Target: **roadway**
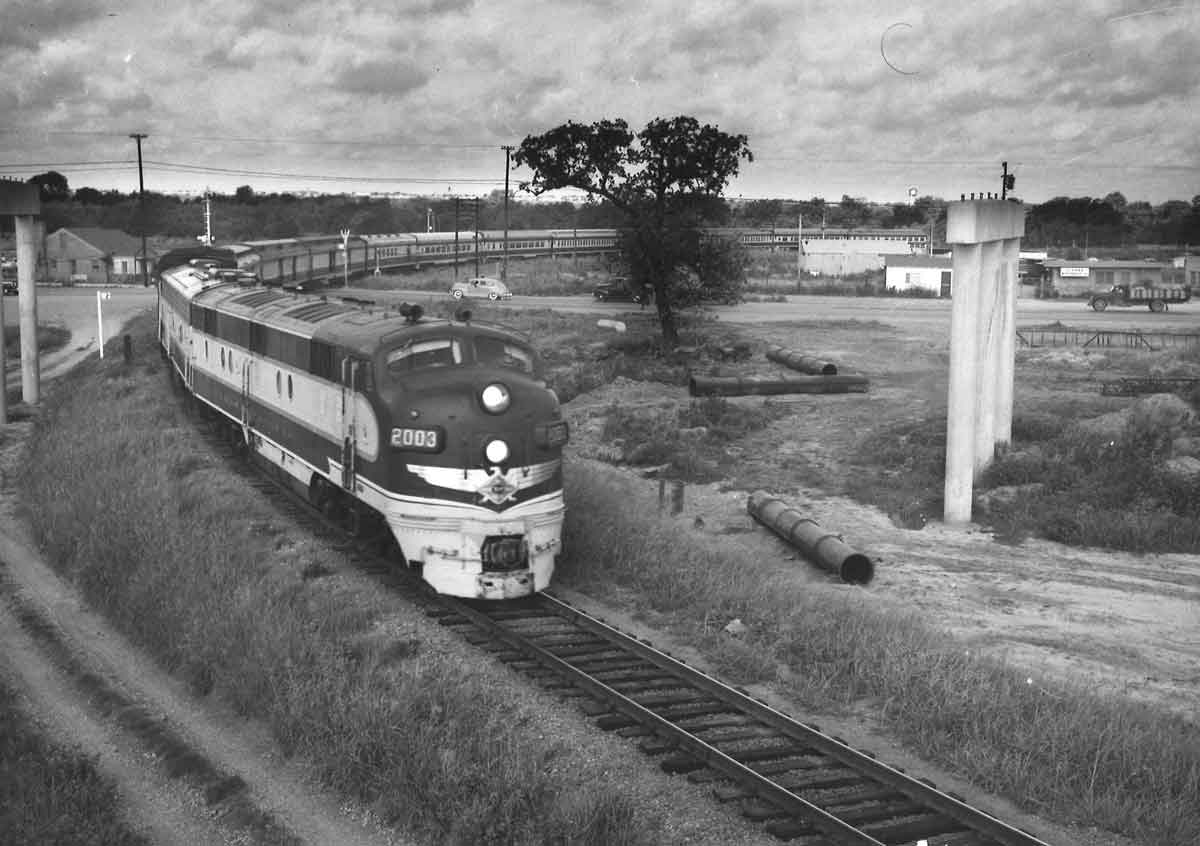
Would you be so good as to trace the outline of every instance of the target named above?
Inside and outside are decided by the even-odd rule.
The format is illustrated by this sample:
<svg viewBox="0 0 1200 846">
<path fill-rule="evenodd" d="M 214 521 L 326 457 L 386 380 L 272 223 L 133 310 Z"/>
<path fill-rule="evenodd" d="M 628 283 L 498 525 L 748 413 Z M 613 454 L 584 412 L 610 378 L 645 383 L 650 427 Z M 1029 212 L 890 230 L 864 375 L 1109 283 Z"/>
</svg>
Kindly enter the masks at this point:
<svg viewBox="0 0 1200 846">
<path fill-rule="evenodd" d="M 705 311 L 723 322 L 749 324 L 792 322 L 819 320 L 840 321 L 876 321 L 915 331 L 950 332 L 951 300 L 892 297 L 858 297 L 815 295 L 791 295 L 783 302 L 748 302 L 733 306 L 706 306 Z M 1153 314 L 1144 306 L 1111 309 L 1097 313 L 1080 300 L 1019 298 L 1017 302 L 1017 327 L 1059 322 L 1070 327 L 1116 331 L 1173 332 L 1200 332 L 1200 300 L 1174 305 L 1165 313 Z M 525 296 L 517 294 L 500 304 L 509 309 L 546 308 L 561 312 L 591 314 L 601 317 L 652 313 L 652 309 L 625 302 L 600 302 L 589 296 Z M 333 291 L 389 304 L 406 301 L 424 303 L 449 297 L 434 292 L 410 290 L 383 291 L 350 287 Z M 468 308 L 490 305 L 489 301 L 464 299 L 462 303 Z"/>
</svg>

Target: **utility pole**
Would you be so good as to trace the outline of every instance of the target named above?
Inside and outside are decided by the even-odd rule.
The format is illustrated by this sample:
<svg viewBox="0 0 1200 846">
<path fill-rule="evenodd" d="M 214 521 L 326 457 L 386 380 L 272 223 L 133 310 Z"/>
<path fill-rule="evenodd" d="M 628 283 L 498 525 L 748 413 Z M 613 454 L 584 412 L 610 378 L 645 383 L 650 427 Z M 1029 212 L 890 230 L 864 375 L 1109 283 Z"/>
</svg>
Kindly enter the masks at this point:
<svg viewBox="0 0 1200 846">
<path fill-rule="evenodd" d="M 146 238 L 146 227 L 144 193 L 144 187 L 141 140 L 149 136 L 143 133 L 134 133 L 129 136 L 135 140 L 137 145 L 139 182 L 139 213 L 142 247 L 142 273 L 144 286 L 148 286 L 148 258 Z"/>
<path fill-rule="evenodd" d="M 475 235 L 475 258 L 474 277 L 480 276 L 480 256 L 479 252 L 480 248 L 479 215 L 479 197 L 474 197 L 474 222 L 473 227 Z"/>
<path fill-rule="evenodd" d="M 505 169 L 504 208 L 504 234 L 503 263 L 501 277 L 502 281 L 507 282 L 508 256 L 509 207 L 509 175 L 511 156 L 511 151 L 515 148 L 510 145 L 505 145 L 501 148 L 505 151 L 506 158 Z"/>
<path fill-rule="evenodd" d="M 454 265 L 454 277 L 456 283 L 458 281 L 459 273 L 459 236 L 460 222 L 459 218 L 460 198 L 456 196 L 454 198 L 454 230 L 455 234 Z"/>
<path fill-rule="evenodd" d="M 1015 184 L 1015 175 L 1009 174 L 1007 160 L 1002 163 L 1002 182 L 1001 199 L 1006 199 L 1007 191 L 1013 188 Z"/>
</svg>

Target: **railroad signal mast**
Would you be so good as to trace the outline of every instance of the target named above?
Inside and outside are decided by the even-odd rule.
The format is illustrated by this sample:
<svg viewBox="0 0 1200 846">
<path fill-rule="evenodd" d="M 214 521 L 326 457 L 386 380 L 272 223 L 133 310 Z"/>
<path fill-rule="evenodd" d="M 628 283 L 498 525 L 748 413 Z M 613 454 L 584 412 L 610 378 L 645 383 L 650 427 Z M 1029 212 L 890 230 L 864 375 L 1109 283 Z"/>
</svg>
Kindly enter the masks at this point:
<svg viewBox="0 0 1200 846">
<path fill-rule="evenodd" d="M 1002 182 L 1001 199 L 1006 199 L 1007 192 L 1013 188 L 1015 184 L 1015 175 L 1008 173 L 1008 164 L 1006 160 L 1002 164 Z"/>
</svg>

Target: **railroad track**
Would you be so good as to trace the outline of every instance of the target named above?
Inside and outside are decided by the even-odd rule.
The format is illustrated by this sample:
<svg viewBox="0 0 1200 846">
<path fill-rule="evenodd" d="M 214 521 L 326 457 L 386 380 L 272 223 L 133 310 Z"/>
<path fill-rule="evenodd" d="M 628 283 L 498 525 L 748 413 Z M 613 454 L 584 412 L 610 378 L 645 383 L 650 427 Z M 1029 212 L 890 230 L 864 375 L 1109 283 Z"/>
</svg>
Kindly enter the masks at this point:
<svg viewBox="0 0 1200 846">
<path fill-rule="evenodd" d="M 514 603 L 468 603 L 444 596 L 427 612 L 497 658 L 561 696 L 574 699 L 601 729 L 641 739 L 641 750 L 659 759 L 660 768 L 712 787 L 718 801 L 739 803 L 742 815 L 764 824 L 769 833 L 798 844 L 860 844 L 864 846 L 902 846 L 926 840 L 929 846 L 1046 846 L 1042 840 L 966 804 L 961 798 L 888 765 L 809 724 L 802 723 L 616 629 L 553 596 L 544 594 Z"/>
<path fill-rule="evenodd" d="M 967 804 L 961 797 L 885 763 L 812 725 L 800 722 L 636 639 L 546 592 L 517 602 L 469 602 L 435 594 L 411 571 L 395 566 L 367 544 L 343 538 L 337 546 L 363 570 L 422 606 L 426 614 L 561 698 L 574 701 L 603 730 L 640 740 L 640 749 L 657 759 L 662 770 L 711 787 L 718 802 L 737 803 L 744 817 L 763 824 L 769 833 L 800 846 L 917 846 L 1047 846 L 1044 841 Z M 328 540 L 338 529 L 294 492 L 238 462 L 249 482 L 274 500 L 283 511 Z M 207 438 L 230 457 L 241 454 L 213 431 Z"/>
</svg>

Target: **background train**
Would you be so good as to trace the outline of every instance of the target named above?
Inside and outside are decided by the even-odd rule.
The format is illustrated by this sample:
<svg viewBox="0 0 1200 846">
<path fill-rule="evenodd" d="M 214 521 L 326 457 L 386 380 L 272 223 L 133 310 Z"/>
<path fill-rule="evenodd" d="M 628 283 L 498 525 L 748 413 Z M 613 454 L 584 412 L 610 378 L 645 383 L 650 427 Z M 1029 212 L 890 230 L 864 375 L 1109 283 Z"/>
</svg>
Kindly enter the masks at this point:
<svg viewBox="0 0 1200 846">
<path fill-rule="evenodd" d="M 569 435 L 555 394 L 541 381 L 536 354 L 523 335 L 496 324 L 473 321 L 465 313 L 451 319 L 429 319 L 415 306 L 385 309 L 263 286 L 255 274 L 237 267 L 230 251 L 169 253 L 159 264 L 159 341 L 177 379 L 205 414 L 216 418 L 236 445 L 275 469 L 276 475 L 357 536 L 394 540 L 400 560 L 422 567 L 422 577 L 441 593 L 484 599 L 518 598 L 548 586 L 560 550 L 563 518 L 562 449 Z"/>
<path fill-rule="evenodd" d="M 320 279 L 337 279 L 440 264 L 498 261 L 507 251 L 510 256 L 526 258 L 615 253 L 619 252 L 619 232 L 614 229 L 580 229 L 576 230 L 525 230 L 501 231 L 475 231 L 349 235 L 344 246 L 342 237 L 335 235 L 239 242 L 225 247 L 235 255 L 239 267 L 255 272 L 260 280 L 269 284 L 297 284 Z M 896 241 L 896 252 L 924 252 L 928 245 L 928 232 L 912 229 L 813 229 L 803 230 L 803 241 L 852 241 L 859 239 Z M 748 249 L 799 250 L 801 229 L 766 228 L 710 230 L 735 239 Z"/>
</svg>

